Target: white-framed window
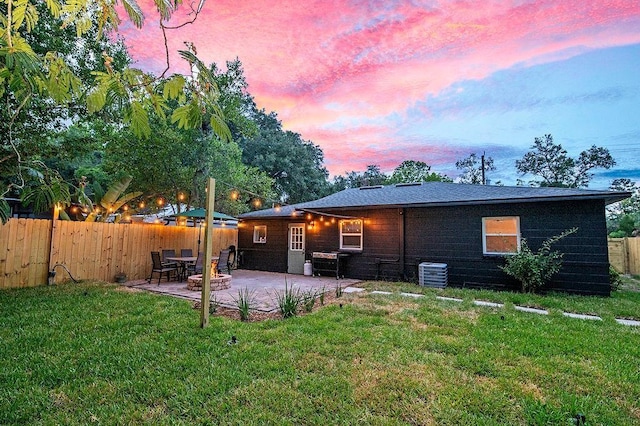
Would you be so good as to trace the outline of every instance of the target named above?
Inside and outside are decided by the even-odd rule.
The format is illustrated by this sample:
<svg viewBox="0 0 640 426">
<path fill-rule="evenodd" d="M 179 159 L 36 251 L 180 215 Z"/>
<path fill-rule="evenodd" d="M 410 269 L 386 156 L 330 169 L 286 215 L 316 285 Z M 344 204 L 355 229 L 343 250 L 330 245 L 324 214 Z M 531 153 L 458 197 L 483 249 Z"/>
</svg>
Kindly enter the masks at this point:
<svg viewBox="0 0 640 426">
<path fill-rule="evenodd" d="M 253 242 L 256 243 L 266 243 L 267 231 L 267 226 L 265 225 L 257 225 L 255 226 L 254 227 L 253 238 Z"/>
<path fill-rule="evenodd" d="M 514 254 L 518 252 L 520 248 L 520 226 L 519 217 L 514 216 L 508 217 L 486 217 L 482 219 L 483 249 L 483 253 L 489 255 L 503 255 Z"/>
<path fill-rule="evenodd" d="M 362 250 L 363 246 L 363 221 L 359 219 L 352 220 L 341 220 L 339 224 L 340 232 L 340 250 Z"/>
</svg>

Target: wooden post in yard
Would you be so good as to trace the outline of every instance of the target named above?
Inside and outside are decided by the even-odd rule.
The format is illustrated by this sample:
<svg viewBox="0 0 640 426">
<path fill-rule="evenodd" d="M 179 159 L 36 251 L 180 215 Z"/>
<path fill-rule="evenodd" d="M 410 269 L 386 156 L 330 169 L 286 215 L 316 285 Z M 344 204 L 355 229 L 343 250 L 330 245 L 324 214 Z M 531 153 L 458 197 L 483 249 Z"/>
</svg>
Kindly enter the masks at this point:
<svg viewBox="0 0 640 426">
<path fill-rule="evenodd" d="M 47 284 L 54 284 L 55 282 L 54 257 L 56 232 L 57 228 L 57 223 L 59 219 L 60 206 L 56 203 L 53 208 L 52 223 L 50 238 L 49 256 L 48 267 L 48 277 Z"/>
<path fill-rule="evenodd" d="M 209 177 L 207 187 L 206 201 L 205 228 L 204 254 L 202 280 L 201 307 L 201 327 L 203 328 L 207 326 L 209 322 L 210 290 L 211 268 L 211 263 L 213 243 L 213 223 L 214 211 L 215 189 L 215 179 Z"/>
</svg>

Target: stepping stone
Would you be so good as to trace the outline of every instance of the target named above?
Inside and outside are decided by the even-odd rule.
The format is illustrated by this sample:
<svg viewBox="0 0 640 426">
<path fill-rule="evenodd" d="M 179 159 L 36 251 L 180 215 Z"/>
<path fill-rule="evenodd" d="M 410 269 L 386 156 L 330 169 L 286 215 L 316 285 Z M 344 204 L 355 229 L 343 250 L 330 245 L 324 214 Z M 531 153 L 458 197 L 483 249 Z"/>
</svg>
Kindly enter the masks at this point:
<svg viewBox="0 0 640 426">
<path fill-rule="evenodd" d="M 602 320 L 602 318 L 598 316 L 593 315 L 575 314 L 576 313 L 563 312 L 563 315 L 567 317 L 580 319 L 589 320 Z"/>
<path fill-rule="evenodd" d="M 377 294 L 386 295 L 390 295 L 393 293 L 386 291 L 380 291 L 374 290 L 376 291 L 372 291 L 371 294 Z"/>
<path fill-rule="evenodd" d="M 624 319 L 620 318 L 616 318 L 616 321 L 620 324 L 630 326 L 640 326 L 640 321 L 634 320 Z"/>
<path fill-rule="evenodd" d="M 548 311 L 543 309 L 539 309 L 522 306 L 514 305 L 514 309 L 519 311 L 544 315 L 548 315 L 549 313 Z"/>
<path fill-rule="evenodd" d="M 463 302 L 463 299 L 456 298 L 450 297 L 440 296 L 436 296 L 437 301 L 438 300 L 449 301 L 459 302 Z"/>
<path fill-rule="evenodd" d="M 347 287 L 343 289 L 344 294 L 345 293 L 355 293 L 365 291 L 365 289 L 356 287 Z"/>
<path fill-rule="evenodd" d="M 474 300 L 474 304 L 479 306 L 492 307 L 501 308 L 505 305 L 503 304 L 497 303 L 484 301 L 476 300 Z"/>
<path fill-rule="evenodd" d="M 422 297 L 425 295 L 419 294 L 409 293 L 405 293 L 401 292 L 400 295 L 409 297 L 418 298 Z"/>
</svg>

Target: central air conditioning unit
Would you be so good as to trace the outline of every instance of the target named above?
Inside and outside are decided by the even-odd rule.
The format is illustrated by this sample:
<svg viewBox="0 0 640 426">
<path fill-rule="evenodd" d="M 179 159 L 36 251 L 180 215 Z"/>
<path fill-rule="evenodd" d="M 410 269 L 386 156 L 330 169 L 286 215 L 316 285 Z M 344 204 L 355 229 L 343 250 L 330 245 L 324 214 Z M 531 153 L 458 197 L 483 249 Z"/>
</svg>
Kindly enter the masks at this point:
<svg viewBox="0 0 640 426">
<path fill-rule="evenodd" d="M 441 263 L 436 263 L 424 262 L 419 264 L 419 285 L 422 286 L 438 288 L 444 288 L 447 286 L 448 280 L 447 264 Z"/>
</svg>

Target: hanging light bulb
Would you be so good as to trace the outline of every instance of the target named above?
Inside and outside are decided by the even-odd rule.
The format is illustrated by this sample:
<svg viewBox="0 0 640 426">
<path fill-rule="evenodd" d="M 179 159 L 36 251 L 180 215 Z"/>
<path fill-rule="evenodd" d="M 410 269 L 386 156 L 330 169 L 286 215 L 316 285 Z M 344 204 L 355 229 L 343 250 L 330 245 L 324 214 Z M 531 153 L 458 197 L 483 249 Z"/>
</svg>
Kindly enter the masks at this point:
<svg viewBox="0 0 640 426">
<path fill-rule="evenodd" d="M 237 190 L 236 191 L 235 189 L 230 192 L 230 198 L 234 201 L 235 201 L 239 198 L 239 194 Z"/>
</svg>

